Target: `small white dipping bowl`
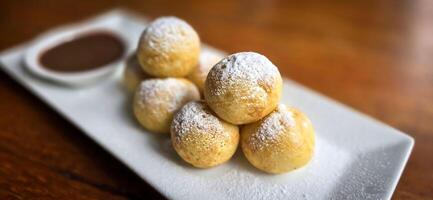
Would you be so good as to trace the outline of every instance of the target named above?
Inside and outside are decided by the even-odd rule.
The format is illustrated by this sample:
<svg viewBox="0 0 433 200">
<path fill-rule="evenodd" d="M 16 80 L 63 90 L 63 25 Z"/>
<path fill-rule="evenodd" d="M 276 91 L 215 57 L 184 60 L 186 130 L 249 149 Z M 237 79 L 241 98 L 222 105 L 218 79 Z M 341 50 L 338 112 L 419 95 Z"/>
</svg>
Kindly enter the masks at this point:
<svg viewBox="0 0 433 200">
<path fill-rule="evenodd" d="M 68 26 L 65 26 L 55 29 L 43 34 L 35 39 L 26 52 L 24 56 L 25 67 L 33 74 L 39 77 L 59 84 L 76 87 L 88 85 L 113 75 L 121 65 L 122 61 L 126 58 L 127 55 L 131 53 L 135 45 L 130 42 L 133 41 L 125 37 L 127 36 L 121 32 L 122 25 L 118 19 L 102 20 L 97 18 L 96 20 L 89 21 L 85 23 L 81 23 Z M 114 35 L 122 41 L 125 47 L 125 51 L 120 59 L 118 59 L 106 65 L 85 71 L 71 72 L 54 71 L 46 68 L 40 62 L 40 58 L 44 52 L 63 43 L 70 41 L 95 32 L 107 32 Z"/>
</svg>

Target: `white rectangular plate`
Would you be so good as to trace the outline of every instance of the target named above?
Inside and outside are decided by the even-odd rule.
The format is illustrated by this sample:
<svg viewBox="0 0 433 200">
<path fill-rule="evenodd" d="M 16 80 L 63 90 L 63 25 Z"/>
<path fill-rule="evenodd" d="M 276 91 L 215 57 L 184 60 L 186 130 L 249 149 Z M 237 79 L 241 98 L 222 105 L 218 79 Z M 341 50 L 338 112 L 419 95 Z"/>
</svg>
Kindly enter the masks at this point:
<svg viewBox="0 0 433 200">
<path fill-rule="evenodd" d="M 167 197 L 171 199 L 390 199 L 411 151 L 414 141 L 411 137 L 299 85 L 289 80 L 285 79 L 282 102 L 300 108 L 310 117 L 316 130 L 317 142 L 316 150 L 313 160 L 305 167 L 290 173 L 279 175 L 267 175 L 253 168 L 239 151 L 229 162 L 217 167 L 206 170 L 192 168 L 179 159 L 170 144 L 169 137 L 148 133 L 138 126 L 129 111 L 130 100 L 120 87 L 119 76 L 113 77 L 95 85 L 83 88 L 68 88 L 38 79 L 30 75 L 23 69 L 22 58 L 26 45 L 5 52 L 0 55 L 1 68 L 61 114 L 104 148 L 133 170 L 138 175 Z M 124 11 L 117 10 L 99 16 L 99 18 L 118 18 L 118 25 L 127 33 L 131 35 L 131 42 L 137 42 L 138 36 L 145 27 L 145 21 L 130 15 Z"/>
</svg>

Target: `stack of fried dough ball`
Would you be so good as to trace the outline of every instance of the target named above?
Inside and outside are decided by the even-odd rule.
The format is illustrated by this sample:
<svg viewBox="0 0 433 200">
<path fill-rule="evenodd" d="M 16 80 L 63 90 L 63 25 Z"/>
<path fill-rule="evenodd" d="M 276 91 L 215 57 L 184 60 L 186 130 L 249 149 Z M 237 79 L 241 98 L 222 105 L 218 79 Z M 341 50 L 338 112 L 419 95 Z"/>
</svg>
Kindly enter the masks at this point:
<svg viewBox="0 0 433 200">
<path fill-rule="evenodd" d="M 175 17 L 161 17 L 152 22 L 143 32 L 140 38 L 136 53 L 127 60 L 123 76 L 123 82 L 126 89 L 133 92 L 133 112 L 139 123 L 148 130 L 157 133 L 169 133 L 171 122 L 175 112 L 188 102 L 200 99 L 200 94 L 198 88 L 190 81 L 183 77 L 187 75 L 197 66 L 200 53 L 200 41 L 198 36 L 194 29 L 184 21 Z"/>
<path fill-rule="evenodd" d="M 133 92 L 133 111 L 138 122 L 146 129 L 155 133 L 170 134 L 173 147 L 179 156 L 188 163 L 197 168 L 207 168 L 219 165 L 229 160 L 235 153 L 239 143 L 248 161 L 257 168 L 268 173 L 283 173 L 302 167 L 310 161 L 313 155 L 315 143 L 313 127 L 309 119 L 299 110 L 279 103 L 281 96 L 283 82 L 277 67 L 263 55 L 252 52 L 241 52 L 226 56 L 222 53 L 201 50 L 200 39 L 194 29 L 187 22 L 175 17 L 161 17 L 152 22 L 143 32 L 140 38 L 136 53 L 126 63 L 123 80 L 126 89 Z"/>
</svg>

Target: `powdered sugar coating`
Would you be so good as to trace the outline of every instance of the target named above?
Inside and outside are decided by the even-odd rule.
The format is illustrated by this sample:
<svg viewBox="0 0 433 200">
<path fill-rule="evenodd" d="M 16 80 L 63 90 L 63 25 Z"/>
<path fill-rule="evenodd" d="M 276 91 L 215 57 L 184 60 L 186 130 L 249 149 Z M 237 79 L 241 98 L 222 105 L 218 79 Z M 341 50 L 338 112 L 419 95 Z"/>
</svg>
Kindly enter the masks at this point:
<svg viewBox="0 0 433 200">
<path fill-rule="evenodd" d="M 252 52 L 241 52 L 229 56 L 220 61 L 210 70 L 205 83 L 204 96 L 208 104 L 219 117 L 231 123 L 239 125 L 251 123 L 259 120 L 274 110 L 278 104 L 281 96 L 282 79 L 276 66 L 271 63 L 265 56 Z"/>
<path fill-rule="evenodd" d="M 156 133 L 170 133 L 170 127 L 174 114 L 184 105 L 190 101 L 199 100 L 200 96 L 199 92 L 196 86 L 185 78 L 167 78 L 165 79 L 149 79 L 142 82 L 135 93 L 133 105 L 133 110 L 136 118 L 144 128 Z"/>
<path fill-rule="evenodd" d="M 174 140 L 182 140 L 186 138 L 188 134 L 212 134 L 213 138 L 220 137 L 226 137 L 229 135 L 223 131 L 224 129 L 219 119 L 211 113 L 209 109 L 204 103 L 196 102 L 190 102 L 183 107 L 176 115 L 172 123 L 172 132 L 176 134 L 174 134 Z"/>
<path fill-rule="evenodd" d="M 143 70 L 149 74 L 156 77 L 184 77 L 190 73 L 193 68 L 197 65 L 200 52 L 200 40 L 198 35 L 192 27 L 187 22 L 175 17 L 161 17 L 152 22 L 143 32 L 140 38 L 137 49 L 137 56 Z"/>
<path fill-rule="evenodd" d="M 151 79 L 144 81 L 140 84 L 139 88 L 136 94 L 138 99 L 142 100 L 137 102 L 140 107 L 150 106 L 158 107 L 162 106 L 166 108 L 168 112 L 172 112 L 180 108 L 186 101 L 200 98 L 198 92 L 196 88 L 191 86 L 184 82 L 180 81 L 176 78 L 167 78 L 163 79 Z M 160 94 L 165 93 L 165 96 Z"/>
<path fill-rule="evenodd" d="M 171 51 L 178 48 L 179 44 L 181 44 L 185 41 L 189 41 L 191 37 L 198 37 L 194 29 L 187 23 L 183 20 L 176 17 L 170 16 L 165 17 L 161 17 L 152 22 L 146 29 L 141 39 L 148 45 L 148 47 L 154 51 L 166 56 Z"/>
<path fill-rule="evenodd" d="M 281 134 L 285 133 L 287 129 L 292 128 L 296 125 L 296 123 L 292 112 L 288 110 L 286 106 L 280 103 L 276 110 L 264 118 L 258 129 L 251 137 L 249 141 L 251 148 L 256 151 L 261 150 L 272 144 L 276 142 Z M 292 137 L 295 138 L 297 137 Z"/>
<path fill-rule="evenodd" d="M 209 72 L 214 65 L 224 58 L 225 55 L 222 53 L 214 51 L 205 50 L 200 53 L 199 63 L 198 64 L 191 72 L 187 77 L 190 80 L 195 83 L 198 88 L 199 88 L 201 92 L 203 92 L 206 79 Z"/>
<path fill-rule="evenodd" d="M 222 60 L 213 67 L 209 73 L 207 78 L 210 81 L 215 82 L 218 87 L 210 89 L 209 93 L 216 96 L 223 95 L 231 88 L 232 88 L 236 85 L 245 85 L 245 87 L 252 87 L 261 86 L 264 90 L 269 90 L 272 88 L 276 81 L 275 79 L 281 76 L 276 66 L 268 59 L 263 55 L 253 52 L 241 52 L 230 55 Z M 253 92 L 250 97 L 241 97 L 244 98 L 251 98 L 255 95 Z"/>
<path fill-rule="evenodd" d="M 224 57 L 224 55 L 220 53 L 211 52 L 207 51 L 203 51 L 200 55 L 199 64 L 196 70 L 197 70 L 200 77 L 204 80 L 205 80 L 209 72 L 214 65 Z"/>
<path fill-rule="evenodd" d="M 208 106 L 203 102 L 196 101 L 186 104 L 174 117 L 171 127 L 171 136 L 173 146 L 179 156 L 189 163 L 196 167 L 203 168 L 207 168 L 215 166 L 227 161 L 232 157 L 236 150 L 239 142 L 239 130 L 237 126 L 230 124 L 221 120 L 213 114 Z"/>
</svg>

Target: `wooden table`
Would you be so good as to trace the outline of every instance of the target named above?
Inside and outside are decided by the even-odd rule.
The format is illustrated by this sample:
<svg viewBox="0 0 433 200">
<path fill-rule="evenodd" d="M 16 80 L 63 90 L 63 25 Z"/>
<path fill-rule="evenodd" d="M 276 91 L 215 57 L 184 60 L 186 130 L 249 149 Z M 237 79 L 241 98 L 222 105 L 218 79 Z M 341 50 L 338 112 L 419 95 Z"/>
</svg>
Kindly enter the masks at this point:
<svg viewBox="0 0 433 200">
<path fill-rule="evenodd" d="M 0 49 L 5 49 L 26 41 L 54 26 L 83 19 L 114 7 L 121 6 L 152 17 L 164 15 L 176 15 L 190 22 L 200 34 L 203 41 L 228 52 L 254 50 L 268 56 L 280 69 L 284 75 L 391 125 L 413 136 L 416 141 L 414 150 L 394 195 L 394 199 L 428 199 L 433 198 L 433 1 L 344 1 L 338 0 L 326 2 L 250 1 L 181 2 L 143 1 L 124 2 L 103 0 L 87 1 L 0 1 Z M 0 199 L 25 199 L 36 197 L 47 199 L 119 199 L 152 197 L 157 198 L 161 196 L 124 166 L 51 109 L 1 71 L 0 73 Z"/>
</svg>

